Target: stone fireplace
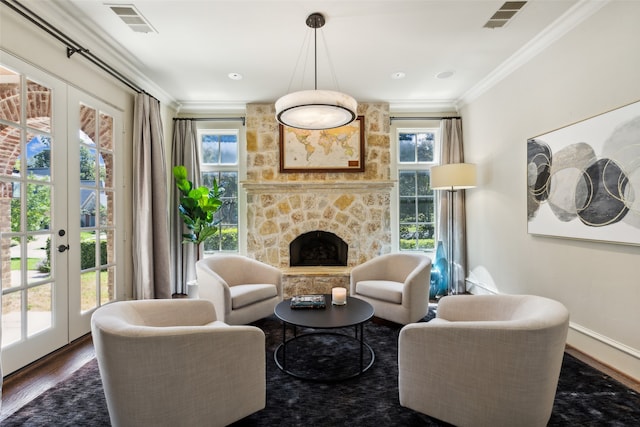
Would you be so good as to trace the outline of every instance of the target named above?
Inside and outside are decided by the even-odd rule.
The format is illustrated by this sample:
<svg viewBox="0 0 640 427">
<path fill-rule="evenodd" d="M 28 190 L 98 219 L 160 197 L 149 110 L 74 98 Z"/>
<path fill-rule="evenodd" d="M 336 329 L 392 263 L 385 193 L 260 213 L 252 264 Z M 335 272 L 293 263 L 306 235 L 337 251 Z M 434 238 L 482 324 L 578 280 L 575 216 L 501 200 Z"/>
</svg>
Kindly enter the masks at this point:
<svg viewBox="0 0 640 427">
<path fill-rule="evenodd" d="M 275 119 L 273 105 L 251 104 L 247 106 L 247 179 L 241 183 L 247 194 L 247 255 L 281 269 L 284 274 L 283 284 L 285 297 L 305 293 L 330 293 L 333 286 L 349 287 L 349 276 L 351 268 L 380 254 L 390 252 L 390 195 L 394 184 L 390 179 L 389 116 L 387 104 L 360 104 L 358 114 L 365 116 L 365 171 L 360 173 L 279 173 L 278 125 Z M 308 253 L 314 252 L 322 258 L 328 258 L 328 252 L 335 251 L 339 262 L 311 264 L 291 254 L 291 246 L 306 246 Z M 330 249 L 309 240 L 313 236 L 335 236 L 335 249 Z"/>
</svg>

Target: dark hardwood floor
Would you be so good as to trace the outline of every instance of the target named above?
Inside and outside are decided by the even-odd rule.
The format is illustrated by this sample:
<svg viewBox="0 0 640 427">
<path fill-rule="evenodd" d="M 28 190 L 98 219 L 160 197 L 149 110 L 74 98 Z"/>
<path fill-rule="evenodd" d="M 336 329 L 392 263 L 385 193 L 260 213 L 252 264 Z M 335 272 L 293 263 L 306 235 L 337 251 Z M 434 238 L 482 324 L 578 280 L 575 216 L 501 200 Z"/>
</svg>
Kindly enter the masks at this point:
<svg viewBox="0 0 640 427">
<path fill-rule="evenodd" d="M 42 393 L 70 376 L 74 372 L 95 357 L 95 353 L 90 333 L 54 352 L 20 370 L 5 377 L 2 387 L 2 402 L 0 412 L 0 424 L 7 417 L 19 409 L 24 405 Z"/>
<path fill-rule="evenodd" d="M 2 406 L 0 412 L 0 423 L 24 405 L 42 393 L 70 376 L 74 372 L 95 357 L 95 353 L 90 333 L 57 351 L 39 360 L 17 372 L 5 377 L 2 392 Z M 628 387 L 640 393 L 640 383 L 595 360 L 571 347 L 567 347 L 566 352 L 621 382 Z"/>
</svg>

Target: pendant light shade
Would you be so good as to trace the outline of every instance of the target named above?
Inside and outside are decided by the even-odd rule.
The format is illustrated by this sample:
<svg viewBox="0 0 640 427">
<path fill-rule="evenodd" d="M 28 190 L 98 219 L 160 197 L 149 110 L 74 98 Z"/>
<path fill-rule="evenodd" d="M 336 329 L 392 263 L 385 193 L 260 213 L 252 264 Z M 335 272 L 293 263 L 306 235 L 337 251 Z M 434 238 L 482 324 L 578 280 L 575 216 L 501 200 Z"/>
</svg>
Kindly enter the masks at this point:
<svg viewBox="0 0 640 427">
<path fill-rule="evenodd" d="M 316 13 L 309 15 L 306 21 L 307 26 L 314 29 L 315 90 L 306 90 L 290 93 L 279 98 L 275 104 L 276 118 L 281 124 L 295 128 L 314 130 L 329 129 L 346 125 L 354 121 L 357 116 L 357 103 L 354 98 L 341 92 L 317 89 L 317 29 L 323 26 L 325 22 L 323 15 Z"/>
<path fill-rule="evenodd" d="M 276 117 L 279 122 L 290 127 L 305 129 L 328 129 L 343 126 L 355 120 L 357 111 L 357 102 L 350 96 L 340 92 L 324 90 L 306 90 L 291 93 L 281 97 L 275 102 Z"/>
</svg>

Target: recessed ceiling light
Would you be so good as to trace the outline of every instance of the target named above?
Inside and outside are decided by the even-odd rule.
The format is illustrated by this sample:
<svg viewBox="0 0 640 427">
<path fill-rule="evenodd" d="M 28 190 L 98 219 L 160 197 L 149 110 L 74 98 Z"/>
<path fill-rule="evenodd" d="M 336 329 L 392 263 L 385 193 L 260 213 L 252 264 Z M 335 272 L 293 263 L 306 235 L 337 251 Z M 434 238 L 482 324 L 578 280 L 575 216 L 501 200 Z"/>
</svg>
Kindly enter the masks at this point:
<svg viewBox="0 0 640 427">
<path fill-rule="evenodd" d="M 244 77 L 239 73 L 235 73 L 233 72 L 228 74 L 228 77 L 233 80 L 240 80 Z"/>
<path fill-rule="evenodd" d="M 394 79 L 402 79 L 406 76 L 404 72 L 399 72 L 401 71 L 392 73 L 391 78 Z"/>
<path fill-rule="evenodd" d="M 436 75 L 436 78 L 441 79 L 446 79 L 451 77 L 456 73 L 453 71 L 443 71 L 445 72 L 441 72 Z"/>
</svg>

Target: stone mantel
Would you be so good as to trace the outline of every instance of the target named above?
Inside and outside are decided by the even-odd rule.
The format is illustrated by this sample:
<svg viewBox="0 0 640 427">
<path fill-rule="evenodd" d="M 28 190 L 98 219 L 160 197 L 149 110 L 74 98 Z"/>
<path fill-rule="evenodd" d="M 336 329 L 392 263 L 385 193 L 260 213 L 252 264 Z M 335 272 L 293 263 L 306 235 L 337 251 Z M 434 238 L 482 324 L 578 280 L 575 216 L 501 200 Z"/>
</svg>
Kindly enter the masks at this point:
<svg viewBox="0 0 640 427">
<path fill-rule="evenodd" d="M 272 181 L 268 182 L 242 181 L 241 184 L 248 194 L 265 194 L 321 192 L 337 192 L 335 191 L 356 193 L 369 192 L 389 192 L 393 187 L 396 181 L 388 180 L 369 180 L 365 181 L 361 180 L 355 180 L 351 181 L 286 181 Z"/>
</svg>

